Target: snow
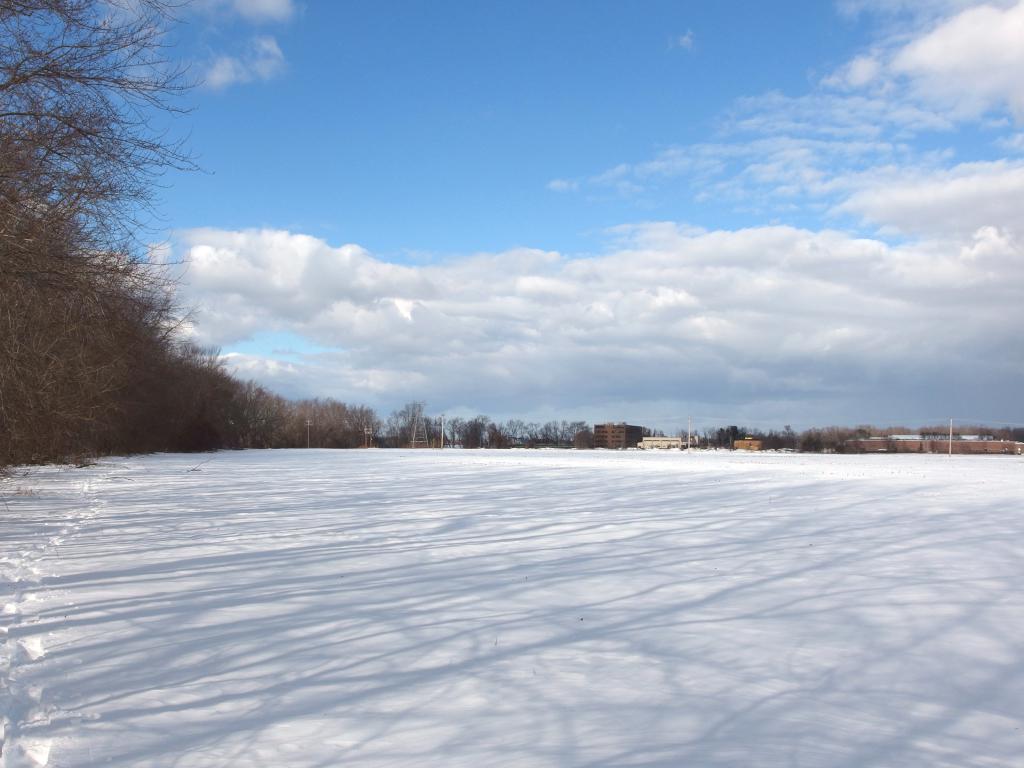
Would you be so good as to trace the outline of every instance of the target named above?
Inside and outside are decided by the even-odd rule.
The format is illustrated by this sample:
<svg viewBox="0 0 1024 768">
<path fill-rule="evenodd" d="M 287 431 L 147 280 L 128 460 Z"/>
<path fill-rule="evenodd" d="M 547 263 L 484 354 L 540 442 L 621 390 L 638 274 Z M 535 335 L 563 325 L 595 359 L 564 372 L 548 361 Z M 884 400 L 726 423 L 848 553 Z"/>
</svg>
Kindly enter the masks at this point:
<svg viewBox="0 0 1024 768">
<path fill-rule="evenodd" d="M 1024 748 L 1024 465 L 1020 457 L 840 456 L 524 451 L 305 451 L 296 450 L 118 458 L 84 469 L 42 468 L 0 486 L 0 712 L 4 768 L 24 766 L 1020 766 Z"/>
</svg>

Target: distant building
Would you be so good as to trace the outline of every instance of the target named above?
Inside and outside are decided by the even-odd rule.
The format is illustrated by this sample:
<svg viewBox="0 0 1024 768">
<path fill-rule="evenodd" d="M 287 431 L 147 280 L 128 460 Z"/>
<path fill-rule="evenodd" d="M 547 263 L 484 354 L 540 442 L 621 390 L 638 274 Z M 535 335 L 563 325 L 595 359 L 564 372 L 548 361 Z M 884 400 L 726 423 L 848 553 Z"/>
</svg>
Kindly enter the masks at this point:
<svg viewBox="0 0 1024 768">
<path fill-rule="evenodd" d="M 877 453 L 944 453 L 951 452 L 957 454 L 1010 454 L 1021 455 L 1024 451 L 1024 443 L 994 439 L 989 436 L 978 436 L 974 435 L 954 436 L 951 443 L 948 437 L 913 435 L 894 435 L 886 437 L 876 437 L 846 441 L 843 448 L 850 452 Z"/>
<path fill-rule="evenodd" d="M 736 450 L 758 451 L 762 450 L 762 441 L 748 437 L 741 440 L 735 440 L 732 447 Z"/>
<path fill-rule="evenodd" d="M 622 449 L 636 447 L 643 438 L 643 427 L 621 423 L 608 423 L 604 424 L 595 424 L 594 429 L 594 448 Z"/>
<path fill-rule="evenodd" d="M 637 447 L 641 449 L 682 449 L 684 442 L 683 437 L 643 437 Z"/>
</svg>

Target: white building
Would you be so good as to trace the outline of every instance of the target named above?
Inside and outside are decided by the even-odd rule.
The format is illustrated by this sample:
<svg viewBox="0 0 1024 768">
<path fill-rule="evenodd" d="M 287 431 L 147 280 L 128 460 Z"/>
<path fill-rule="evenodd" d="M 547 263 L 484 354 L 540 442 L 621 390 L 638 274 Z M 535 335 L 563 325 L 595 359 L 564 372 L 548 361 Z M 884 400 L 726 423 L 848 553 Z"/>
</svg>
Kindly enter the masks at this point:
<svg viewBox="0 0 1024 768">
<path fill-rule="evenodd" d="M 684 442 L 683 437 L 644 437 L 637 447 L 641 449 L 682 449 Z"/>
</svg>

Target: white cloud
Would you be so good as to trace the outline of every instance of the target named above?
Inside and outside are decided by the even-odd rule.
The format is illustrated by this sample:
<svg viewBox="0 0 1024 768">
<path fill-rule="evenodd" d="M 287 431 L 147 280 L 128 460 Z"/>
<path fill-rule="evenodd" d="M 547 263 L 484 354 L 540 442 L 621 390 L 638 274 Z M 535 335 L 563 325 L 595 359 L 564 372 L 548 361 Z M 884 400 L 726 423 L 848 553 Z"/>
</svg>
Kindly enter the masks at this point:
<svg viewBox="0 0 1024 768">
<path fill-rule="evenodd" d="M 637 173 L 637 166 L 625 162 L 587 179 L 588 183 L 595 186 L 613 190 L 620 196 L 625 198 L 632 197 L 644 191 L 644 187 L 635 181 L 641 176 Z"/>
<path fill-rule="evenodd" d="M 867 13 L 878 14 L 889 17 L 906 16 L 919 21 L 941 17 L 976 4 L 979 0 L 837 0 L 836 6 L 842 14 L 853 17 Z M 1005 6 L 1007 0 L 995 0 Z"/>
<path fill-rule="evenodd" d="M 194 5 L 195 9 L 202 13 L 213 16 L 225 16 L 236 15 L 252 23 L 278 23 L 287 21 L 295 14 L 296 8 L 293 0 L 197 0 Z"/>
<path fill-rule="evenodd" d="M 253 21 L 285 21 L 293 15 L 295 9 L 292 0 L 233 0 L 232 5 L 235 11 L 242 16 Z"/>
<path fill-rule="evenodd" d="M 864 54 L 856 57 L 846 64 L 836 73 L 825 78 L 823 84 L 833 87 L 856 89 L 862 88 L 876 80 L 882 71 L 882 64 L 874 54 Z"/>
<path fill-rule="evenodd" d="M 673 42 L 674 47 L 685 49 L 683 50 L 693 51 L 695 47 L 695 33 L 691 30 L 687 30 L 685 34 L 680 35 L 675 38 Z"/>
<path fill-rule="evenodd" d="M 551 191 L 560 192 L 565 192 L 576 191 L 579 187 L 579 183 L 574 180 L 557 178 L 551 180 L 546 184 L 546 188 Z"/>
<path fill-rule="evenodd" d="M 974 234 L 973 242 L 961 248 L 961 258 L 973 261 L 981 259 L 997 259 L 1003 257 L 1012 257 L 1018 250 L 1013 238 L 1006 232 L 992 226 L 980 227 Z"/>
<path fill-rule="evenodd" d="M 1024 133 L 1018 133 L 1002 137 L 996 140 L 996 145 L 1000 148 L 1009 152 L 1024 153 Z"/>
<path fill-rule="evenodd" d="M 880 401 L 915 408 L 934 403 L 938 414 L 984 397 L 996 413 L 1015 414 L 1024 357 L 1005 353 L 1020 346 L 1016 334 L 1024 319 L 1024 252 L 1019 218 L 1024 206 L 1024 164 L 1018 159 L 966 163 L 948 151 L 920 149 L 913 140 L 922 133 L 953 135 L 963 120 L 982 120 L 991 146 L 1017 152 L 1024 145 L 1011 128 L 1006 109 L 1021 117 L 1024 47 L 1017 24 L 1024 2 L 966 6 L 955 1 L 889 4 L 900 24 L 805 95 L 770 93 L 737 101 L 714 141 L 675 147 L 586 177 L 550 179 L 551 192 L 605 191 L 632 198 L 672 183 L 689 183 L 696 198 L 718 198 L 757 213 L 850 216 L 869 227 L 918 239 L 900 244 L 838 232 L 774 226 L 731 231 L 687 230 L 673 223 L 647 223 L 614 229 L 606 254 L 581 260 L 531 248 L 419 266 L 388 264 L 355 245 L 333 247 L 315 238 L 282 231 L 193 230 L 182 235 L 191 257 L 183 293 L 200 307 L 195 333 L 204 342 L 229 345 L 259 333 L 292 332 L 328 350 L 282 360 L 267 355 L 233 354 L 230 364 L 292 394 L 321 394 L 391 406 L 413 397 L 502 415 L 538 412 L 605 418 L 610 404 L 675 408 L 682 400 L 766 409 L 769 419 L 783 412 L 867 421 Z M 285 63 L 273 37 L 270 46 L 220 60 L 211 72 L 214 88 L 273 76 Z M 848 12 L 885 12 L 874 0 L 850 0 Z"/>
<path fill-rule="evenodd" d="M 796 135 L 835 139 L 873 139 L 889 134 L 907 138 L 926 131 L 947 131 L 956 126 L 950 117 L 931 107 L 882 93 L 837 94 L 828 92 L 816 91 L 793 98 L 776 92 L 737 100 L 725 126 L 730 135 L 746 132 L 774 135 Z"/>
<path fill-rule="evenodd" d="M 835 208 L 836 212 L 854 214 L 869 223 L 906 234 L 963 237 L 984 227 L 996 227 L 1020 232 L 1021 215 L 1024 210 L 1024 163 L 1004 161 L 959 164 L 951 168 L 917 171 L 903 167 L 884 169 L 845 181 L 854 191 Z"/>
<path fill-rule="evenodd" d="M 990 360 L 991 349 L 1011 348 L 1024 317 L 1024 253 L 1010 231 L 990 227 L 957 242 L 926 241 L 897 247 L 836 232 L 777 227 L 701 232 L 662 222 L 617 228 L 613 249 L 599 258 L 571 259 L 549 251 L 523 249 L 418 267 L 387 264 L 355 245 L 332 247 L 318 239 L 281 231 L 194 230 L 182 235 L 190 254 L 182 295 L 199 306 L 195 333 L 202 342 L 227 345 L 259 332 L 289 332 L 332 350 L 278 364 L 253 354 L 231 358 L 241 371 L 298 394 L 322 394 L 393 405 L 418 396 L 440 407 L 461 403 L 497 415 L 577 408 L 599 409 L 627 394 L 636 403 L 677 403 L 682 393 L 696 402 L 827 404 L 835 418 L 878 401 L 877 371 L 889 371 L 892 401 L 920 390 L 919 374 L 941 376 L 947 365 L 963 371 L 986 365 L 1020 377 L 1021 359 Z M 994 385 L 994 400 L 1011 390 Z"/>
<path fill-rule="evenodd" d="M 235 56 L 222 55 L 213 60 L 207 69 L 204 80 L 206 87 L 219 90 L 235 84 L 269 80 L 282 72 L 285 67 L 284 55 L 274 38 L 270 36 L 257 36 L 250 39 L 247 48 L 241 55 Z"/>
<path fill-rule="evenodd" d="M 690 186 L 698 201 L 716 200 L 756 207 L 767 212 L 789 210 L 796 202 L 827 207 L 821 202 L 849 192 L 859 174 L 873 167 L 907 159 L 909 151 L 906 145 L 870 137 L 842 138 L 768 134 L 743 141 L 706 143 L 667 148 L 647 161 L 616 166 L 587 180 L 592 186 L 615 189 L 621 194 L 646 192 L 681 179 Z"/>
<path fill-rule="evenodd" d="M 907 77 L 915 94 L 928 101 L 941 104 L 960 116 L 975 117 L 990 109 L 1008 106 L 1018 119 L 1024 119 L 1024 1 L 1004 8 L 986 4 L 968 8 L 942 22 L 921 36 L 899 49 L 892 58 L 891 69 L 895 74 Z"/>
<path fill-rule="evenodd" d="M 1017 229 L 1022 202 L 1020 164 L 1007 160 L 970 163 L 956 153 L 952 140 L 966 120 L 990 134 L 987 144 L 1017 155 L 1024 146 L 1006 111 L 1024 119 L 1024 0 L 994 4 L 939 2 L 883 9 L 870 2 L 846 4 L 847 11 L 884 13 L 899 18 L 875 42 L 805 94 L 792 96 L 776 92 L 738 99 L 723 121 L 717 141 L 668 148 L 646 160 L 618 164 L 585 180 L 587 185 L 650 198 L 672 184 L 687 184 L 696 203 L 723 202 L 746 214 L 785 220 L 792 215 L 838 214 L 852 216 L 884 233 L 966 237 L 985 225 Z M 950 149 L 925 147 L 917 139 L 926 133 L 932 139 L 950 136 Z"/>
<path fill-rule="evenodd" d="M 1024 119 L 1024 0 L 1009 2 L 949 2 L 876 4 L 871 2 L 847 3 L 845 7 L 863 11 L 864 7 L 895 16 L 909 16 L 909 22 L 890 27 L 871 51 L 859 55 L 822 80 L 822 86 L 859 91 L 892 103 L 914 104 L 919 108 L 939 112 L 954 121 L 987 120 L 1008 110 L 1019 121 Z"/>
</svg>

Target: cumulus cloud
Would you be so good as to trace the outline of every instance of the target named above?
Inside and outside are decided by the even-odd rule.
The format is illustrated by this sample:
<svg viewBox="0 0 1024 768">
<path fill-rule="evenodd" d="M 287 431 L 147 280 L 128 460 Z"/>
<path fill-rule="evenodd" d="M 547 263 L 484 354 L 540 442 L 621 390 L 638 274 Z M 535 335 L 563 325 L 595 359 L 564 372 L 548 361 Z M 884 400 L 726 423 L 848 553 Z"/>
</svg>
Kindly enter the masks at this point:
<svg viewBox="0 0 1024 768">
<path fill-rule="evenodd" d="M 1005 114 L 1022 117 L 1024 2 L 894 2 L 850 0 L 842 6 L 851 14 L 871 12 L 901 21 L 803 96 L 769 93 L 737 100 L 713 141 L 677 146 L 585 176 L 551 179 L 547 189 L 638 197 L 672 183 L 689 185 L 695 200 L 715 198 L 759 214 L 831 215 L 834 225 L 855 220 L 874 236 L 783 226 L 705 232 L 657 221 L 610 230 L 606 252 L 583 259 L 543 250 L 522 249 L 420 266 L 387 263 L 357 245 L 332 246 L 317 238 L 276 230 L 182 232 L 178 253 L 188 253 L 183 295 L 197 307 L 195 338 L 226 347 L 269 332 L 297 334 L 318 347 L 289 357 L 231 351 L 228 362 L 237 370 L 294 395 L 329 395 L 390 407 L 416 397 L 435 407 L 493 414 L 649 419 L 701 403 L 741 416 L 805 423 L 824 419 L 928 421 L 982 400 L 999 416 L 1019 414 L 1018 382 L 1024 367 L 1017 334 L 1024 318 L 1024 251 L 1019 217 L 1024 207 L 1024 164 L 1015 158 L 970 162 L 934 146 L 965 122 L 1002 119 L 1006 126 L 989 130 L 987 146 L 1017 153 L 1024 145 Z M 226 58 L 210 71 L 214 87 L 270 77 L 285 63 L 274 45 Z M 924 133 L 937 138 L 927 148 L 914 142 Z"/>
<path fill-rule="evenodd" d="M 421 397 L 442 408 L 460 405 L 498 415 L 573 411 L 594 419 L 625 398 L 649 408 L 683 407 L 681 401 L 762 408 L 795 421 L 794 411 L 819 407 L 833 418 L 869 418 L 884 385 L 889 402 L 949 396 L 947 389 L 983 367 L 992 373 L 992 398 L 1010 403 L 1010 389 L 997 377 L 1023 374 L 1021 358 L 990 357 L 993 350 L 1012 348 L 1024 316 L 1024 253 L 1013 233 L 990 226 L 957 243 L 933 241 L 897 246 L 835 232 L 779 227 L 703 232 L 664 222 L 617 228 L 605 255 L 577 260 L 544 250 L 521 249 L 425 266 L 390 265 L 355 245 L 334 247 L 318 239 L 282 231 L 193 230 L 182 234 L 189 261 L 181 290 L 198 308 L 194 333 L 199 341 L 226 346 L 264 330 L 295 333 L 328 350 L 282 362 L 252 354 L 231 357 L 238 370 L 297 394 L 323 394 L 390 405 Z M 932 377 L 934 388 L 922 396 L 920 376 Z"/>
<path fill-rule="evenodd" d="M 938 111 L 955 121 L 976 120 L 990 113 L 1011 112 L 1019 122 L 1024 114 L 1024 0 L 1009 2 L 940 2 L 874 7 L 872 3 L 859 3 L 890 14 L 913 11 L 910 25 L 900 25 L 882 37 L 873 50 L 856 56 L 822 81 L 825 87 L 865 91 L 891 102 L 917 104 L 920 108 Z"/>
<path fill-rule="evenodd" d="M 891 66 L 894 73 L 907 77 L 914 92 L 923 99 L 942 104 L 957 114 L 970 117 L 977 116 L 992 108 L 1008 106 L 1018 119 L 1024 119 L 1024 1 L 1004 8 L 986 4 L 965 9 L 901 48 L 894 55 Z"/>
<path fill-rule="evenodd" d="M 222 55 L 214 59 L 207 68 L 204 79 L 206 87 L 217 90 L 223 89 L 235 84 L 269 80 L 282 72 L 285 66 L 284 55 L 273 36 L 256 36 L 249 40 L 246 50 L 238 56 Z"/>
<path fill-rule="evenodd" d="M 917 171 L 905 168 L 887 169 L 865 175 L 849 183 L 859 187 L 835 208 L 838 212 L 855 214 L 865 221 L 905 234 L 964 236 L 985 227 L 998 227 L 1016 231 L 1021 225 L 1021 213 L 1024 209 L 1024 164 L 1018 162 L 996 161 L 960 164 L 948 169 Z"/>
</svg>

